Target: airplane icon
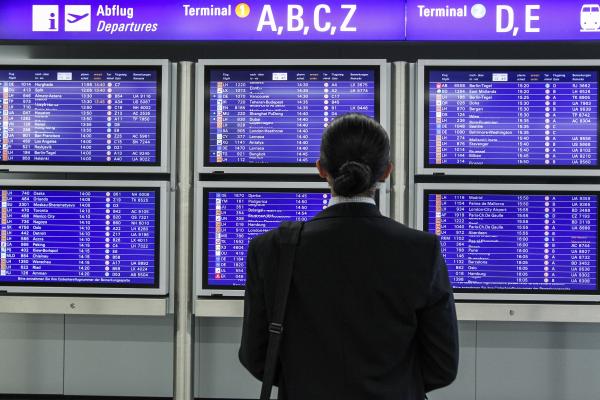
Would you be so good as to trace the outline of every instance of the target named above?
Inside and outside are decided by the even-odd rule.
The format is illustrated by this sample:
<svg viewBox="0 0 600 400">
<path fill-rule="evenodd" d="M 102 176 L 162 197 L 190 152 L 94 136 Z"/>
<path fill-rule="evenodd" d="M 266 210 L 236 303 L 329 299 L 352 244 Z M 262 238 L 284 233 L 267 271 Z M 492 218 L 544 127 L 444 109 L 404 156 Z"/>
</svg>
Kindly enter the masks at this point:
<svg viewBox="0 0 600 400">
<path fill-rule="evenodd" d="M 88 16 L 89 16 L 89 13 L 88 13 L 81 15 L 79 15 L 70 13 L 66 15 L 68 15 L 69 19 L 67 19 L 67 22 L 71 23 L 75 23 Z"/>
<path fill-rule="evenodd" d="M 91 32 L 91 5 L 65 5 L 64 13 L 65 27 L 65 31 L 70 32 Z"/>
</svg>

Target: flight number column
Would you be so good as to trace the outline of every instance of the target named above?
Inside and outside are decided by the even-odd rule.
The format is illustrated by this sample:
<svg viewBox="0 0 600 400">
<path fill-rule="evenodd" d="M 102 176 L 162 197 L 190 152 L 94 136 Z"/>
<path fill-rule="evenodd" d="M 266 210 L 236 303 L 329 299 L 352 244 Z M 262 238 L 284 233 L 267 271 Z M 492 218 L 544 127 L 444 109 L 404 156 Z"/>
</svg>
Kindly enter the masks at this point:
<svg viewBox="0 0 600 400">
<path fill-rule="evenodd" d="M 9 138 L 9 115 L 8 117 L 9 109 L 9 88 L 7 82 L 0 81 L 0 88 L 2 89 L 1 96 L 2 112 L 2 116 L 0 128 L 2 133 L 2 161 L 9 161 L 9 145 L 10 147 Z"/>
<path fill-rule="evenodd" d="M 434 226 L 429 228 L 440 238 L 441 251 L 447 263 L 449 276 L 452 283 L 458 286 L 468 281 L 467 274 L 466 247 L 467 240 L 466 233 L 466 227 L 468 223 L 467 202 L 467 197 L 464 195 L 449 195 L 437 194 L 432 196 L 434 201 L 429 204 L 429 212 L 435 215 L 434 222 Z"/>
<path fill-rule="evenodd" d="M 447 164 L 465 164 L 467 157 L 466 143 L 468 134 L 466 125 L 467 117 L 467 110 L 469 106 L 469 99 L 465 83 L 460 82 L 450 83 L 442 83 L 439 82 L 430 84 L 430 92 L 435 93 L 434 97 L 430 103 L 430 130 L 434 130 L 435 134 L 430 136 L 432 139 L 429 144 L 430 162 L 433 161 L 436 165 Z"/>
<path fill-rule="evenodd" d="M 213 93 L 216 92 L 216 109 L 213 111 L 215 115 L 217 136 L 214 145 L 216 149 L 216 162 L 238 162 L 242 163 L 249 162 L 246 145 L 246 141 L 249 127 L 248 122 L 248 100 L 249 92 L 248 83 L 241 81 L 219 81 L 214 83 Z"/>
<path fill-rule="evenodd" d="M 35 159 L 36 147 L 36 138 L 39 134 L 35 132 L 33 128 L 35 103 L 33 99 L 33 83 L 28 81 L 7 81 L 3 83 L 3 110 L 2 161 L 30 161 Z"/>
<path fill-rule="evenodd" d="M 0 221 L 1 225 L 0 232 L 1 237 L 0 238 L 0 276 L 5 276 L 10 273 L 10 271 L 7 264 L 7 260 L 9 248 L 9 243 L 8 238 L 10 227 L 8 219 L 8 190 L 1 190 L 1 208 Z M 29 258 L 27 252 L 25 255 L 25 259 Z M 20 243 L 18 240 L 16 243 Z M 17 239 L 21 239 L 20 237 Z"/>
<path fill-rule="evenodd" d="M 21 277 L 25 278 L 32 274 L 32 250 L 35 245 L 31 227 L 33 220 L 32 195 L 31 191 L 26 190 L 22 191 L 6 190 L 2 190 L 2 212 L 1 216 L 2 220 L 2 253 L 1 260 L 0 275 L 10 277 L 8 280 L 13 281 L 18 281 Z"/>
<path fill-rule="evenodd" d="M 246 193 L 237 193 L 215 193 L 215 220 L 214 224 L 215 268 L 213 275 L 214 281 L 220 281 L 223 285 L 230 284 L 238 284 L 242 285 L 245 283 L 246 253 L 247 247 L 249 240 L 246 211 L 248 202 Z"/>
</svg>

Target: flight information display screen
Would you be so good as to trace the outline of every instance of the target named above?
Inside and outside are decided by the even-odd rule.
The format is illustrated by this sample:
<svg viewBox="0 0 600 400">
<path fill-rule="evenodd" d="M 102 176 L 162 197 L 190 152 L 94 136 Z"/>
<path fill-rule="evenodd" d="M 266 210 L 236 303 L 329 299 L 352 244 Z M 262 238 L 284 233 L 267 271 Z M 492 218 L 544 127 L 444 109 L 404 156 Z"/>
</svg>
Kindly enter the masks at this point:
<svg viewBox="0 0 600 400">
<path fill-rule="evenodd" d="M 256 68 L 252 67 L 230 68 L 207 68 L 205 82 L 205 162 L 212 166 L 249 166 L 260 164 L 267 166 L 312 166 L 319 157 L 321 137 L 329 122 L 339 115 L 352 112 L 362 113 L 379 120 L 379 69 L 375 67 L 278 67 Z"/>
<path fill-rule="evenodd" d="M 459 291 L 475 291 L 554 292 L 587 293 L 597 291 L 598 249 L 598 194 L 573 193 L 509 192 L 425 191 L 425 225 L 428 231 L 439 235 L 443 254 L 445 258 L 453 288 Z"/>
<path fill-rule="evenodd" d="M 328 206 L 330 195 L 329 190 L 307 189 L 256 190 L 240 189 L 204 189 L 204 262 L 205 286 L 211 288 L 219 288 L 242 289 L 246 282 L 246 258 L 249 242 L 254 237 L 279 227 L 281 221 L 308 221 Z"/>
<path fill-rule="evenodd" d="M 160 123 L 161 103 L 160 96 L 161 68 L 144 67 L 139 68 L 53 67 L 26 66 L 22 67 L 0 67 L 0 99 L 2 103 L 2 155 L 0 164 L 133 165 L 155 166 L 160 164 Z"/>
<path fill-rule="evenodd" d="M 157 287 L 159 270 L 159 189 L 119 188 L 103 188 L 7 187 L 0 187 L 1 198 L 0 231 L 0 285 L 40 286 L 147 287 Z"/>
<path fill-rule="evenodd" d="M 426 84 L 425 158 L 427 167 L 496 168 L 598 168 L 598 92 L 599 72 L 595 70 L 572 69 L 526 69 L 522 68 L 504 69 L 426 69 Z"/>
</svg>

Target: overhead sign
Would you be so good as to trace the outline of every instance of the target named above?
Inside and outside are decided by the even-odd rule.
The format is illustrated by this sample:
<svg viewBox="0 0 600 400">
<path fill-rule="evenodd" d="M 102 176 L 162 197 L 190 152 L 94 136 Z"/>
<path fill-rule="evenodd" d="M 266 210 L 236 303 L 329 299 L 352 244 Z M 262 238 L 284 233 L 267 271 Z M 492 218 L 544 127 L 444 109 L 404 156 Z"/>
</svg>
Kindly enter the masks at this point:
<svg viewBox="0 0 600 400">
<path fill-rule="evenodd" d="M 471 0 L 463 1 L 441 0 L 226 0 L 116 0 L 107 2 L 78 0 L 0 0 L 0 40 L 75 40 L 250 41 L 441 41 L 585 40 L 600 40 L 600 0 Z"/>
<path fill-rule="evenodd" d="M 424 0 L 407 0 L 406 9 L 407 17 L 407 40 L 448 41 L 464 40 L 469 41 L 489 40 L 498 41 L 527 40 L 531 41 L 548 40 L 600 40 L 600 0 L 501 0 L 497 1 L 483 0 L 468 1 Z"/>
<path fill-rule="evenodd" d="M 243 41 L 247 40 L 268 41 L 308 41 L 312 40 L 339 41 L 405 40 L 404 0 L 325 0 L 269 1 L 247 0 L 229 1 L 183 0 L 179 1 L 159 0 L 121 0 L 104 2 L 75 0 L 0 0 L 0 40 L 144 40 Z"/>
</svg>

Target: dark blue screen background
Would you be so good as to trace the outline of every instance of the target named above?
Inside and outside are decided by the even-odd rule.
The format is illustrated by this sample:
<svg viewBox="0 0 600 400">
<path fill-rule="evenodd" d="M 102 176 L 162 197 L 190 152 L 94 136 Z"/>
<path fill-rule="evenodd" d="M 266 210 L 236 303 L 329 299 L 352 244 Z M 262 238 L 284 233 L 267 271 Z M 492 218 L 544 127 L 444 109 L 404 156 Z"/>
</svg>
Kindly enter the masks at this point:
<svg viewBox="0 0 600 400">
<path fill-rule="evenodd" d="M 262 70 L 211 69 L 209 76 L 209 109 L 208 162 L 215 165 L 240 164 L 313 164 L 318 158 L 322 133 L 330 121 L 339 115 L 351 112 L 360 112 L 376 119 L 376 105 L 377 99 L 376 74 L 374 70 L 304 70 L 284 68 L 278 69 L 269 68 Z"/>
<path fill-rule="evenodd" d="M 244 286 L 246 281 L 246 257 L 248 245 L 251 239 L 261 234 L 278 227 L 282 221 L 290 220 L 301 221 L 307 221 L 323 210 L 328 204 L 331 195 L 327 189 L 320 192 L 310 191 L 271 192 L 267 191 L 210 191 L 205 194 L 206 217 L 204 223 L 208 225 L 205 229 L 206 234 L 204 241 L 206 270 L 208 275 L 207 283 L 209 287 L 237 287 Z"/>
<path fill-rule="evenodd" d="M 427 210 L 426 230 L 439 235 L 443 254 L 446 260 L 452 285 L 455 289 L 470 290 L 588 291 L 595 291 L 597 287 L 598 195 L 543 193 L 530 194 L 526 193 L 518 194 L 451 192 L 427 192 L 426 196 Z"/>
<path fill-rule="evenodd" d="M 157 165 L 158 157 L 159 111 L 158 72 L 149 70 L 88 70 L 59 68 L 46 70 L 38 69 L 0 69 L 0 103 L 3 107 L 1 131 L 3 142 L 1 163 L 39 164 Z"/>
<path fill-rule="evenodd" d="M 157 275 L 158 238 L 157 221 L 158 192 L 154 190 L 97 190 L 29 188 L 25 189 L 0 188 L 2 202 L 0 226 L 0 284 L 34 284 L 76 286 L 154 286 Z"/>
<path fill-rule="evenodd" d="M 429 83 L 427 87 L 429 102 L 425 107 L 428 112 L 428 124 L 426 156 L 427 165 L 436 167 L 453 166 L 467 167 L 488 166 L 593 168 L 598 166 L 598 71 L 542 70 L 493 70 L 428 70 Z"/>
</svg>

